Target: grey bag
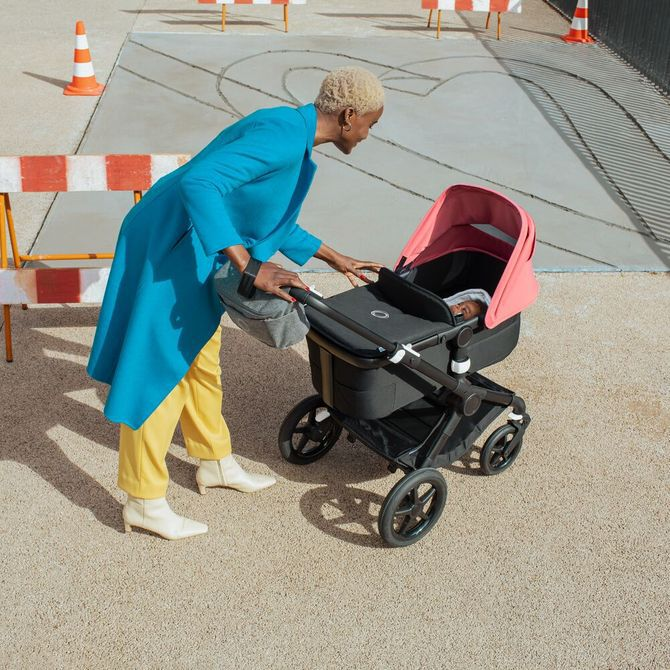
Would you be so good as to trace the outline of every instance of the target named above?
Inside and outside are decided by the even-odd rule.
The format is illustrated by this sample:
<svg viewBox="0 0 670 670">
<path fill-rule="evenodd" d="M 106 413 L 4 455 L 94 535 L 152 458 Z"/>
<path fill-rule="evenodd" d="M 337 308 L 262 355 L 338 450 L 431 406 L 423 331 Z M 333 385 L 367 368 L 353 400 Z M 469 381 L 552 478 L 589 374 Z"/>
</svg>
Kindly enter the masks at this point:
<svg viewBox="0 0 670 670">
<path fill-rule="evenodd" d="M 236 291 L 242 276 L 229 261 L 214 276 L 215 288 L 231 319 L 239 328 L 258 340 L 271 347 L 281 349 L 289 347 L 304 339 L 310 327 L 302 305 L 298 303 L 290 303 L 272 294 L 257 290 L 252 298 L 245 298 Z"/>
</svg>

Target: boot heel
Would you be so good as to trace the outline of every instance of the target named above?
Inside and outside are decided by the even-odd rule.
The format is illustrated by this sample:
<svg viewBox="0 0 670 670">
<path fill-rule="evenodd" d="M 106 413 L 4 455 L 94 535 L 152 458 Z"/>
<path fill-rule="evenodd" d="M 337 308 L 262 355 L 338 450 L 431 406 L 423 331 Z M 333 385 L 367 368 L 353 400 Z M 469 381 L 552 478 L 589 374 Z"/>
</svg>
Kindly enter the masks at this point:
<svg viewBox="0 0 670 670">
<path fill-rule="evenodd" d="M 206 495 L 207 491 L 207 488 L 203 485 L 202 485 L 198 482 L 197 484 L 199 491 L 201 495 Z"/>
<path fill-rule="evenodd" d="M 124 527 L 125 533 L 131 533 L 132 529 L 131 525 L 125 522 L 124 523 Z"/>
</svg>

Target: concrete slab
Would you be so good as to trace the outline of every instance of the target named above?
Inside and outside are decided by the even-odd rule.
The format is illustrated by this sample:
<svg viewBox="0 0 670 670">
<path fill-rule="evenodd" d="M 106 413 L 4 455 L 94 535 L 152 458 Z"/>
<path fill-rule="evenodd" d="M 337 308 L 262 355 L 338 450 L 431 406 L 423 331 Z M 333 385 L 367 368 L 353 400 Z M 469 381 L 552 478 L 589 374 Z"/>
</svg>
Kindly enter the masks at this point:
<svg viewBox="0 0 670 670">
<path fill-rule="evenodd" d="M 635 187 L 625 175 L 584 154 L 591 144 L 573 130 L 582 126 L 581 109 L 572 110 L 550 93 L 551 80 L 562 90 L 561 72 L 549 71 L 532 42 L 505 42 L 503 54 L 495 41 L 325 37 L 161 34 L 131 34 L 80 148 L 80 153 L 121 152 L 197 152 L 224 126 L 257 108 L 279 104 L 301 104 L 312 99 L 324 72 L 341 64 L 359 63 L 375 71 L 384 81 L 388 98 L 385 115 L 370 139 L 348 158 L 328 146 L 314 151 L 320 169 L 303 211 L 301 224 L 338 249 L 391 264 L 429 206 L 445 187 L 456 182 L 478 183 L 498 189 L 526 207 L 536 221 L 539 237 L 536 265 L 541 270 L 597 270 L 666 269 L 669 261 L 657 238 L 664 235 L 661 222 L 654 231 L 647 221 L 655 213 L 635 205 L 629 194 Z M 36 242 L 35 251 L 112 249 L 118 226 L 131 201 L 127 195 L 76 195 L 58 197 Z M 670 166 L 662 146 L 652 155 L 637 153 L 639 169 Z M 595 125 L 606 138 L 613 123 L 619 134 L 627 133 L 619 118 L 602 115 Z M 588 61 L 596 50 L 568 51 L 569 45 L 554 45 L 553 49 Z M 603 115 L 610 107 L 625 116 L 627 107 L 602 94 Z M 614 71 L 625 67 L 600 50 L 596 56 Z M 519 60 L 535 70 L 521 74 L 509 68 Z M 538 103 L 536 88 L 555 101 L 554 107 Z M 324 269 L 315 260 L 306 269 Z"/>
</svg>

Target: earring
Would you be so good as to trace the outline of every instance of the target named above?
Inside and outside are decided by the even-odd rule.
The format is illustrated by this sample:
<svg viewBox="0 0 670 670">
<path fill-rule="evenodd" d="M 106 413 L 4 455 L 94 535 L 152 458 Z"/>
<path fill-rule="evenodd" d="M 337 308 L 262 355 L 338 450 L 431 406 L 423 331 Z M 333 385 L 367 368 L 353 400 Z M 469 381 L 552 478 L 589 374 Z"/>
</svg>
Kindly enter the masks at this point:
<svg viewBox="0 0 670 670">
<path fill-rule="evenodd" d="M 350 123 L 347 123 L 342 126 L 342 129 L 347 132 L 350 131 L 351 131 L 352 127 Z"/>
</svg>

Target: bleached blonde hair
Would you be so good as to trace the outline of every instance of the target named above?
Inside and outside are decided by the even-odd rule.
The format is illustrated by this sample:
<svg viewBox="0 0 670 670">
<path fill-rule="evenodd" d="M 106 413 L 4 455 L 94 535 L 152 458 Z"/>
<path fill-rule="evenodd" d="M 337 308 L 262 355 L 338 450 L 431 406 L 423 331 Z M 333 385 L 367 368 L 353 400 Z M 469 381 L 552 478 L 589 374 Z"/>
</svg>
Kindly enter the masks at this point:
<svg viewBox="0 0 670 670">
<path fill-rule="evenodd" d="M 334 114 L 348 107 L 352 107 L 359 116 L 382 109 L 384 103 L 384 90 L 380 80 L 371 72 L 361 67 L 342 67 L 333 70 L 327 74 L 322 83 L 314 104 L 321 111 L 326 114 Z"/>
</svg>

